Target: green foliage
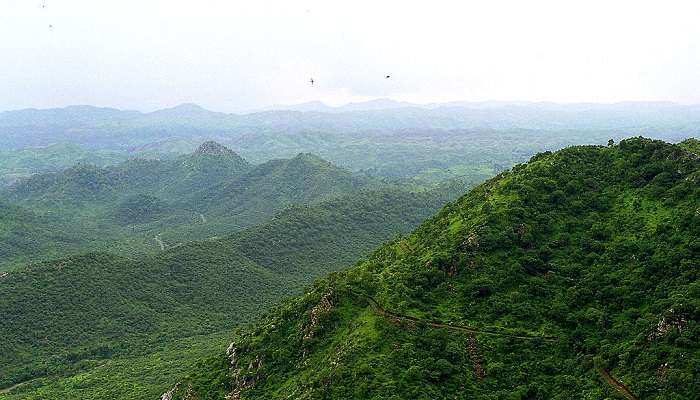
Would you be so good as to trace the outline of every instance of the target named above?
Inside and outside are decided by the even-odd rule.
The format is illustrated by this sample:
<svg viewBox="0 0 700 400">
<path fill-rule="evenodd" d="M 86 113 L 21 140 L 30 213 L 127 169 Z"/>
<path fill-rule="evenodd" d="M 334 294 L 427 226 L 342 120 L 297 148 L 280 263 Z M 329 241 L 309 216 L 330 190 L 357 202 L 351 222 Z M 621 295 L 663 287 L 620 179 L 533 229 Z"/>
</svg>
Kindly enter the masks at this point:
<svg viewBox="0 0 700 400">
<path fill-rule="evenodd" d="M 104 166 L 117 164 L 129 158 L 129 154 L 125 151 L 103 149 L 99 150 L 90 150 L 75 144 L 67 143 L 62 143 L 40 148 L 27 148 L 19 150 L 10 150 L 4 149 L 0 150 L 0 185 L 11 183 L 38 173 L 55 172 L 71 167 L 77 163 Z"/>
<path fill-rule="evenodd" d="M 679 146 L 697 155 L 700 155 L 700 140 L 698 140 L 694 138 L 689 138 L 679 143 Z"/>
<path fill-rule="evenodd" d="M 220 236 L 263 222 L 289 206 L 315 203 L 351 193 L 362 188 L 378 188 L 388 186 L 376 180 L 358 177 L 313 155 L 303 153 L 289 160 L 274 160 L 254 167 L 229 149 L 214 142 L 204 142 L 194 153 L 167 160 L 132 159 L 117 165 L 103 168 L 82 164 L 54 173 L 38 174 L 14 184 L 0 193 L 7 200 L 20 206 L 35 217 L 24 217 L 7 215 L 8 224 L 0 227 L 0 233 L 9 238 L 2 251 L 6 257 L 0 258 L 0 268 L 6 270 L 28 261 L 39 261 L 74 253 L 77 249 L 113 252 L 126 255 L 154 253 L 162 249 L 197 240 Z M 22 225 L 33 225 L 28 229 L 16 229 Z"/>
<path fill-rule="evenodd" d="M 458 176 L 478 174 L 491 176 L 542 151 L 556 149 L 575 144 L 605 144 L 611 138 L 618 142 L 622 133 L 651 135 L 664 140 L 675 141 L 697 133 L 699 114 L 696 107 L 656 103 L 625 103 L 606 105 L 528 103 L 516 104 L 444 104 L 431 107 L 397 103 L 388 105 L 349 107 L 333 110 L 321 107 L 320 112 L 301 112 L 282 110 L 241 115 L 212 112 L 190 103 L 150 113 L 81 106 L 44 110 L 22 110 L 0 113 L 0 140 L 6 148 L 19 150 L 9 152 L 9 158 L 27 158 L 29 169 L 18 173 L 27 174 L 46 171 L 43 155 L 51 155 L 52 151 L 28 150 L 26 154 L 19 154 L 22 150 L 67 142 L 98 150 L 108 163 L 110 157 L 153 156 L 171 152 L 184 153 L 192 151 L 204 140 L 216 140 L 234 148 L 247 159 L 257 164 L 277 158 L 289 158 L 299 153 L 311 152 L 354 172 L 364 171 L 371 176 L 410 178 L 420 182 L 436 182 Z M 100 161 L 81 158 L 81 151 L 65 150 L 85 162 L 106 165 Z M 71 160 L 59 151 L 58 161 Z M 70 161 L 56 168 L 61 169 L 74 163 Z M 0 182 L 4 170 L 0 160 Z"/>
<path fill-rule="evenodd" d="M 0 200 L 0 273 L 13 265 L 24 263 L 31 260 L 37 255 L 44 257 L 57 257 L 72 251 L 78 251 L 87 246 L 91 239 L 90 231 L 75 231 L 73 221 L 56 215 L 42 215 L 12 204 Z"/>
<path fill-rule="evenodd" d="M 127 198 L 117 205 L 114 217 L 117 222 L 123 225 L 138 223 L 150 222 L 166 213 L 168 208 L 167 204 L 157 197 L 144 194 L 139 194 Z"/>
<path fill-rule="evenodd" d="M 27 266 L 0 278 L 0 313 L 3 317 L 0 332 L 0 387 L 27 382 L 13 390 L 11 398 L 67 398 L 79 393 L 81 398 L 154 398 L 167 389 L 167 385 L 191 363 L 207 354 L 214 354 L 232 327 L 250 321 L 282 297 L 296 294 L 314 279 L 356 260 L 381 242 L 411 229 L 443 204 L 444 191 L 414 193 L 395 190 L 357 192 L 313 205 L 298 205 L 282 211 L 268 222 L 223 237 L 184 244 L 153 255 L 130 258 L 95 252 Z M 157 200 L 147 196 L 140 196 L 133 200 L 138 207 L 126 207 L 132 211 L 139 211 L 144 202 L 149 205 Z"/>
<path fill-rule="evenodd" d="M 538 156 L 482 184 L 442 210 L 409 235 L 380 247 L 367 259 L 316 284 L 303 295 L 281 304 L 252 326 L 237 333 L 225 356 L 196 367 L 178 386 L 175 398 L 221 399 L 232 394 L 244 399 L 403 398 L 428 399 L 476 398 L 491 399 L 540 399 L 613 398 L 617 393 L 595 370 L 604 367 L 641 399 L 690 399 L 700 395 L 700 295 L 698 282 L 700 215 L 700 158 L 680 146 L 636 137 L 612 146 L 580 146 Z"/>
</svg>

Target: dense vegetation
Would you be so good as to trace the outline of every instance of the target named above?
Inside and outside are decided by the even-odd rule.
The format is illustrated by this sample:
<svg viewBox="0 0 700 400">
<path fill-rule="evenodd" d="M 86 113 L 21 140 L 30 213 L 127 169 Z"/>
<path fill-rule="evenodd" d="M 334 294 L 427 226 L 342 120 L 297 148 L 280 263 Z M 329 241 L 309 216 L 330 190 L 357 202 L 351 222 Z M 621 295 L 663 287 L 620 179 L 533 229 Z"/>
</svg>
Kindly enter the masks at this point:
<svg viewBox="0 0 700 400">
<path fill-rule="evenodd" d="M 318 282 L 302 296 L 282 304 L 252 326 L 239 332 L 225 354 L 207 359 L 168 392 L 169 397 L 187 399 L 328 399 L 332 398 L 421 399 L 547 399 L 598 398 L 689 399 L 700 396 L 700 281 L 700 158 L 688 149 L 698 144 L 690 140 L 679 146 L 635 137 L 617 145 L 572 147 L 553 153 L 545 152 L 481 185 L 443 209 L 409 235 L 379 247 L 367 260 Z"/>
<path fill-rule="evenodd" d="M 24 208 L 6 202 L 0 199 L 0 273 L 10 264 L 18 264 L 29 261 L 38 254 L 44 257 L 56 257 L 72 251 L 77 251 L 91 241 L 90 232 L 76 231 L 69 220 L 53 215 L 40 215 Z"/>
<path fill-rule="evenodd" d="M 311 205 L 296 205 L 279 213 L 267 222 L 230 235 L 184 244 L 150 256 L 126 257 L 99 252 L 76 255 L 48 262 L 34 264 L 0 277 L 0 338 L 0 388 L 27 382 L 13 390 L 10 397 L 51 399 L 74 398 L 154 398 L 193 361 L 220 348 L 234 326 L 251 320 L 282 297 L 297 293 L 314 279 L 352 262 L 383 241 L 411 229 L 452 197 L 451 188 L 415 193 L 397 190 L 360 191 Z"/>
<path fill-rule="evenodd" d="M 79 163 L 97 165 L 101 167 L 116 164 L 125 160 L 130 156 L 127 152 L 119 150 L 90 150 L 76 144 L 68 143 L 61 143 L 39 148 L 28 148 L 12 150 L 4 148 L 0 150 L 0 186 L 12 183 L 19 179 L 28 177 L 34 174 L 59 171 Z M 145 151 L 141 156 L 146 156 Z"/>
<path fill-rule="evenodd" d="M 76 249 L 101 251 L 106 250 L 119 254 L 152 253 L 175 245 L 227 234 L 262 222 L 289 206 L 315 203 L 351 193 L 363 188 L 388 187 L 379 181 L 356 176 L 313 155 L 300 154 L 293 158 L 274 160 L 255 166 L 248 163 L 229 149 L 215 142 L 205 142 L 194 153 L 164 160 L 131 159 L 117 165 L 102 168 L 94 165 L 80 164 L 59 172 L 34 175 L 0 191 L 0 197 L 13 204 L 12 213 L 1 217 L 9 222 L 0 226 L 0 234 L 8 239 L 0 250 L 0 270 L 6 270 L 28 261 L 38 261 L 74 253 Z"/>
</svg>

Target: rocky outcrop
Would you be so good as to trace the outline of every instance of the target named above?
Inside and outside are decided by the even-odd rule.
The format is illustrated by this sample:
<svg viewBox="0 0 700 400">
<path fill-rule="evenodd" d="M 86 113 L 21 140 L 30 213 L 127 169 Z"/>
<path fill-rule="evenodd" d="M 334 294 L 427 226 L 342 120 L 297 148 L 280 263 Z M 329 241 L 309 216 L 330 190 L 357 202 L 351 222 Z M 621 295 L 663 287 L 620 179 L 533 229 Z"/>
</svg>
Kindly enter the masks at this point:
<svg viewBox="0 0 700 400">
<path fill-rule="evenodd" d="M 684 327 L 687 323 L 687 317 L 682 313 L 678 312 L 671 308 L 658 322 L 655 326 L 652 331 L 646 338 L 650 341 L 660 338 L 673 329 L 677 329 L 679 333 L 682 333 Z"/>
<path fill-rule="evenodd" d="M 172 400 L 180 384 L 179 381 L 175 386 L 168 391 L 161 395 L 160 400 Z"/>
<path fill-rule="evenodd" d="M 313 338 L 319 325 L 320 320 L 322 316 L 327 315 L 331 310 L 333 306 L 332 302 L 333 294 L 332 289 L 329 289 L 322 297 L 319 303 L 311 309 L 309 317 L 309 321 L 308 325 L 304 329 L 304 339 L 309 339 Z"/>
<path fill-rule="evenodd" d="M 240 400 L 241 394 L 244 390 L 250 388 L 258 381 L 259 377 L 258 371 L 262 367 L 263 363 L 262 357 L 257 355 L 248 363 L 247 367 L 238 365 L 243 363 L 242 356 L 247 352 L 244 347 L 240 347 L 234 342 L 227 347 L 226 355 L 229 361 L 231 368 L 231 379 L 233 388 L 231 392 L 226 396 L 226 400 Z"/>
</svg>

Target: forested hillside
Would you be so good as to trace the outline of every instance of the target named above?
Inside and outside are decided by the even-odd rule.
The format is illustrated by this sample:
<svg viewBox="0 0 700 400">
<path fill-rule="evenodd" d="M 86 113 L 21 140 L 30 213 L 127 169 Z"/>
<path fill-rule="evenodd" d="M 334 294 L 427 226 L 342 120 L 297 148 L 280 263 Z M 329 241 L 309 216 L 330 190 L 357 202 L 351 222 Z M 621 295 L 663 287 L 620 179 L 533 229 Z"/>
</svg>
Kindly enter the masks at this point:
<svg viewBox="0 0 700 400">
<path fill-rule="evenodd" d="M 324 398 L 399 399 L 570 399 L 577 398 L 692 399 L 700 394 L 700 284 L 700 158 L 692 151 L 694 140 L 675 145 L 636 137 L 611 146 L 579 146 L 540 155 L 482 184 L 442 210 L 410 234 L 377 248 L 368 259 L 319 281 L 302 296 L 283 303 L 250 327 L 239 331 L 225 352 L 200 364 L 187 376 L 174 382 L 166 398 L 189 399 L 320 399 Z"/>
<path fill-rule="evenodd" d="M 35 258 L 38 253 L 43 257 L 56 257 L 71 251 L 77 251 L 92 240 L 88 232 L 79 232 L 74 229 L 70 220 L 56 216 L 41 216 L 27 209 L 11 204 L 0 199 L 0 272 L 10 263 L 21 264 Z"/>
<path fill-rule="evenodd" d="M 132 159 L 114 166 L 102 167 L 86 164 L 80 164 L 59 172 L 34 175 L 20 181 L 0 192 L 0 198 L 13 205 L 16 217 L 5 215 L 9 222 L 0 226 L 0 231 L 7 239 L 0 251 L 0 270 L 18 266 L 27 261 L 39 261 L 62 255 L 72 254 L 76 249 L 101 251 L 106 250 L 119 254 L 152 253 L 189 242 L 227 234 L 263 222 L 289 206 L 316 203 L 352 193 L 363 188 L 376 189 L 388 186 L 377 180 L 356 176 L 313 155 L 301 154 L 291 159 L 274 160 L 258 165 L 251 165 L 231 150 L 215 142 L 204 142 L 194 153 L 167 160 Z"/>
<path fill-rule="evenodd" d="M 127 257 L 98 252 L 77 255 L 29 266 L 0 276 L 0 338 L 0 389 L 22 384 L 12 390 L 10 398 L 62 399 L 67 398 L 153 398 L 197 359 L 214 352 L 223 344 L 232 327 L 252 320 L 282 297 L 297 294 L 314 279 L 355 261 L 381 242 L 413 228 L 451 198 L 454 187 L 428 192 L 414 193 L 397 190 L 360 191 L 312 205 L 297 205 L 280 212 L 267 222 L 230 235 L 184 244 L 150 256 Z"/>
</svg>

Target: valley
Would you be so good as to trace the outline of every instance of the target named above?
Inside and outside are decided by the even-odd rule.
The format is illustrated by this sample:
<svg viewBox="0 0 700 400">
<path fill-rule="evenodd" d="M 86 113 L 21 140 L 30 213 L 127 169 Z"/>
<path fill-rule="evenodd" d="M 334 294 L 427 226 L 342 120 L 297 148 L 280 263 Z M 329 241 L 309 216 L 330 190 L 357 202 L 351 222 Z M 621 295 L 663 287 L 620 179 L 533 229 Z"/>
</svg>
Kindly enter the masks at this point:
<svg viewBox="0 0 700 400">
<path fill-rule="evenodd" d="M 382 241 L 408 231 L 464 189 L 462 181 L 430 189 L 407 190 L 348 173 L 313 155 L 301 155 L 290 160 L 277 160 L 256 166 L 245 164 L 225 147 L 208 141 L 196 153 L 166 162 L 135 160 L 104 169 L 80 166 L 57 173 L 38 175 L 9 187 L 4 194 L 9 200 L 28 211 L 26 224 L 51 234 L 60 230 L 70 245 L 51 239 L 40 239 L 47 246 L 42 253 L 35 247 L 18 245 L 37 241 L 36 231 L 4 226 L 6 234 L 15 235 L 11 267 L 0 280 L 3 295 L 0 310 L 6 323 L 0 329 L 4 341 L 0 344 L 1 386 L 17 396 L 54 398 L 78 391 L 84 398 L 101 397 L 107 389 L 111 397 L 155 396 L 175 373 L 184 374 L 188 364 L 216 350 L 235 327 L 252 320 L 281 298 L 297 293 L 314 279 L 353 262 Z M 108 388 L 99 384 L 101 378 L 114 382 Z M 160 368 L 171 369 L 171 375 L 160 373 Z M 41 218 L 50 212 L 56 219 Z"/>
</svg>

